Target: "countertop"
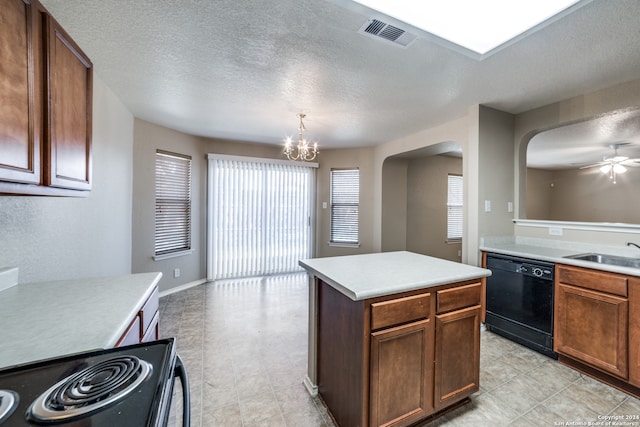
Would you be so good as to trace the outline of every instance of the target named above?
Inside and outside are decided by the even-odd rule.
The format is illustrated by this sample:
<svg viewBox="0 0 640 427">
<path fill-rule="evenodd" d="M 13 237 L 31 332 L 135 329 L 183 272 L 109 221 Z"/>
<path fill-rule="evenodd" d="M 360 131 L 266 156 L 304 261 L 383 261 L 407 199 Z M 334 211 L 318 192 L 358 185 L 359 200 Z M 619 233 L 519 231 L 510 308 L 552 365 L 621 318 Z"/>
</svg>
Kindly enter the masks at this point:
<svg viewBox="0 0 640 427">
<path fill-rule="evenodd" d="M 490 270 L 446 260 L 404 251 L 321 258 L 300 260 L 298 264 L 314 275 L 318 277 L 354 301 L 462 281 L 480 278 L 491 275 Z"/>
<path fill-rule="evenodd" d="M 568 258 L 566 256 L 588 253 L 599 253 L 636 258 L 640 258 L 640 249 L 618 246 L 604 245 L 593 243 L 574 242 L 515 236 L 507 237 L 490 237 L 482 239 L 480 247 L 482 251 L 527 258 L 588 268 L 640 277 L 640 269 L 636 268 L 610 265 Z"/>
<path fill-rule="evenodd" d="M 19 284 L 0 292 L 0 313 L 2 313 L 2 327 L 0 327 L 0 368 L 63 355 L 98 349 L 113 348 L 160 280 L 162 273 L 144 273 L 117 277 L 97 278 Z"/>
</svg>

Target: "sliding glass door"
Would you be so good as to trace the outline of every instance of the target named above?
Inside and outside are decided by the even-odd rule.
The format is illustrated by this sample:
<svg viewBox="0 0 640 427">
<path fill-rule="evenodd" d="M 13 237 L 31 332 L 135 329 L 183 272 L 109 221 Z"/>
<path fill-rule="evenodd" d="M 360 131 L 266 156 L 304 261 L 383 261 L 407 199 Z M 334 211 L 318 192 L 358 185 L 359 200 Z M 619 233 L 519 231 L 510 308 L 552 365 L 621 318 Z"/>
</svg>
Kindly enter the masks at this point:
<svg viewBox="0 0 640 427">
<path fill-rule="evenodd" d="M 312 257 L 312 209 L 315 172 L 312 164 L 303 164 L 233 156 L 209 155 L 208 180 L 208 235 L 207 242 L 208 252 L 207 275 L 210 280 L 226 278 L 246 277 L 299 271 L 298 260 Z"/>
</svg>

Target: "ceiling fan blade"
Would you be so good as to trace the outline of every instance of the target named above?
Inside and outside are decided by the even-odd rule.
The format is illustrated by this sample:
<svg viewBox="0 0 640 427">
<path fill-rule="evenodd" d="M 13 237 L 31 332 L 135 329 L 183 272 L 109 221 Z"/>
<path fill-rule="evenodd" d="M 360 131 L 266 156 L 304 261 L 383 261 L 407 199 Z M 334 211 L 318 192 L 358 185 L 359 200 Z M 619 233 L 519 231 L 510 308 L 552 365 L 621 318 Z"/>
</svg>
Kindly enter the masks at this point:
<svg viewBox="0 0 640 427">
<path fill-rule="evenodd" d="M 631 158 L 633 159 L 628 159 L 621 162 L 619 163 L 625 166 L 636 167 L 640 167 L 640 158 Z"/>
<path fill-rule="evenodd" d="M 606 157 L 605 156 L 604 161 L 612 163 L 619 163 L 629 159 L 628 157 L 624 156 L 614 156 L 616 157 L 612 157 L 608 158 Z"/>
<path fill-rule="evenodd" d="M 579 167 L 579 169 L 586 169 L 590 168 L 599 167 L 609 163 L 610 162 L 597 162 L 599 163 L 591 164 Z"/>
</svg>

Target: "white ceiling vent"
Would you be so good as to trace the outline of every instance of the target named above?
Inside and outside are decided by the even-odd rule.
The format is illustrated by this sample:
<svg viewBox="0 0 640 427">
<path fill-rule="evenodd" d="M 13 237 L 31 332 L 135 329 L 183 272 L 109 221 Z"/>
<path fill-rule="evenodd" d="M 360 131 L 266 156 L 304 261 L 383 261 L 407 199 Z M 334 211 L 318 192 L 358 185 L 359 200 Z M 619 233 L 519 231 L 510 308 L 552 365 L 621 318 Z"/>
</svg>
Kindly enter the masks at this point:
<svg viewBox="0 0 640 427">
<path fill-rule="evenodd" d="M 394 44 L 402 47 L 406 47 L 418 37 L 399 28 L 377 19 L 371 18 L 362 26 L 358 32 L 361 34 L 376 38 L 381 38 Z"/>
</svg>

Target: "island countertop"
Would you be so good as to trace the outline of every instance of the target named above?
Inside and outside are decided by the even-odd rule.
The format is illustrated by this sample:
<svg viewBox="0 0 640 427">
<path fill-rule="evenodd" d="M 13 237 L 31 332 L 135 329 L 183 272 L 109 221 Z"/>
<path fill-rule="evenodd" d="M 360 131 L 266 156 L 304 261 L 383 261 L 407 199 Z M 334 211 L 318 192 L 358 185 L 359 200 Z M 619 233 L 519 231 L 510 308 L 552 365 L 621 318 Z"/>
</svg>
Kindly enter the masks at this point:
<svg viewBox="0 0 640 427">
<path fill-rule="evenodd" d="M 162 275 L 161 273 L 143 273 L 116 277 L 82 279 L 19 284 L 0 292 L 0 311 L 2 315 L 2 326 L 0 330 L 0 368 L 85 351 L 114 347 L 142 306 L 157 285 Z"/>
<path fill-rule="evenodd" d="M 491 276 L 491 270 L 405 251 L 377 253 L 309 259 L 299 261 L 299 265 L 336 289 L 346 296 L 355 301 L 457 282 Z"/>
</svg>

